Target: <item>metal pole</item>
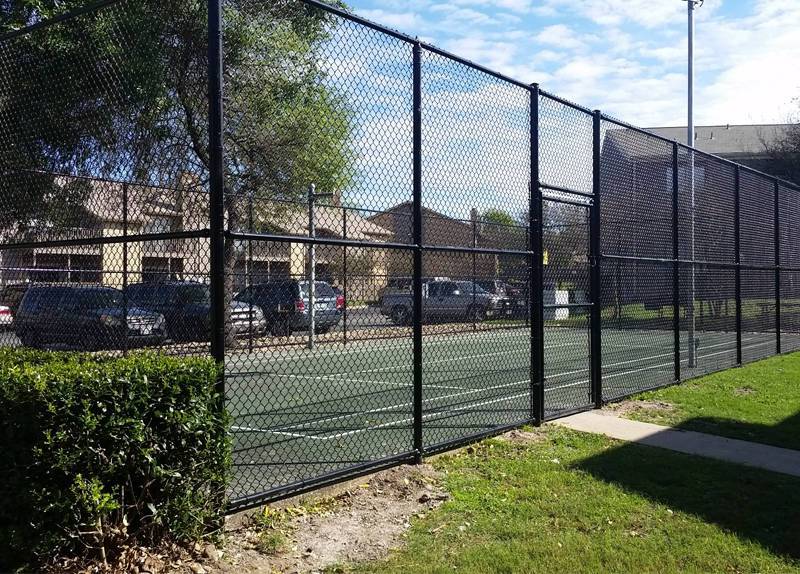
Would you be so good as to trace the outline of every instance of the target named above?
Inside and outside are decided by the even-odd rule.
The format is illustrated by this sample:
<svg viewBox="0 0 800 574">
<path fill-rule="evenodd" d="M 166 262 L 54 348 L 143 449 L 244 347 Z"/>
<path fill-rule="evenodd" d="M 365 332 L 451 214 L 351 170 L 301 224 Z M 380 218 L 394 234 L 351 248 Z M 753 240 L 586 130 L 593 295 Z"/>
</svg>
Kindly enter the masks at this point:
<svg viewBox="0 0 800 574">
<path fill-rule="evenodd" d="M 530 94 L 530 168 L 529 207 L 529 237 L 528 242 L 531 248 L 529 279 L 527 293 L 531 348 L 530 371 L 531 417 L 538 426 L 543 423 L 545 414 L 544 347 L 543 278 L 543 206 L 540 182 L 539 147 L 539 105 L 540 93 L 538 84 L 532 84 Z"/>
<path fill-rule="evenodd" d="M 123 303 L 123 314 L 125 325 L 123 343 L 123 356 L 127 355 L 129 348 L 129 343 L 128 312 L 129 307 L 128 290 L 128 245 L 127 238 L 129 231 L 129 208 L 128 203 L 129 199 L 128 192 L 128 184 L 124 183 L 122 187 L 122 195 L 123 207 L 122 211 L 123 223 L 123 237 L 125 238 L 123 242 L 122 267 L 123 272 L 122 279 Z"/>
<path fill-rule="evenodd" d="M 601 148 L 601 124 L 602 116 L 600 110 L 594 110 L 593 115 L 593 192 L 594 196 L 590 214 L 591 305 L 591 319 L 590 334 L 591 390 L 592 398 L 595 408 L 600 408 L 602 404 L 601 314 L 601 284 L 600 226 Z"/>
<path fill-rule="evenodd" d="M 780 248 L 780 211 L 779 207 L 780 191 L 779 183 L 776 179 L 774 182 L 774 251 L 775 273 L 775 302 L 776 353 L 780 355 L 782 351 L 781 330 L 781 278 L 780 267 L 781 263 Z"/>
<path fill-rule="evenodd" d="M 315 343 L 315 279 L 316 257 L 316 246 L 314 242 L 309 245 L 308 272 L 309 324 L 308 344 L 307 345 L 309 349 L 314 349 Z M 308 218 L 309 238 L 316 239 L 315 224 L 315 208 L 316 186 L 312 183 L 308 189 Z"/>
<path fill-rule="evenodd" d="M 674 358 L 674 381 L 678 383 L 681 379 L 680 327 L 680 266 L 678 262 L 680 257 L 679 248 L 679 151 L 678 144 L 674 141 L 672 152 L 672 233 L 673 244 L 672 248 L 673 260 L 673 275 L 672 279 L 673 301 Z"/>
<path fill-rule="evenodd" d="M 475 315 L 476 295 L 477 266 L 476 253 L 474 250 L 471 255 L 472 271 L 472 314 L 473 332 L 477 331 L 477 319 Z M 477 221 L 478 213 L 476 208 L 473 208 L 471 213 L 472 237 L 472 248 L 476 249 L 478 244 L 477 237 Z"/>
<path fill-rule="evenodd" d="M 693 148 L 695 141 L 695 131 L 693 111 L 694 81 L 694 13 L 696 0 L 687 0 L 688 10 L 688 100 L 687 145 Z M 692 368 L 696 367 L 696 349 L 697 345 L 695 331 L 696 268 L 693 262 L 690 269 L 690 290 L 687 305 L 688 366 Z M 692 263 L 696 257 L 695 251 L 696 235 L 695 224 L 696 220 L 695 211 L 695 163 L 694 154 L 689 151 L 691 229 L 690 233 L 691 257 Z"/>
<path fill-rule="evenodd" d="M 246 260 L 246 287 L 252 287 L 252 277 L 253 251 L 252 240 L 248 240 L 248 252 Z M 248 297 L 249 302 L 248 325 L 248 351 L 252 353 L 253 347 L 253 296 Z M 251 233 L 254 232 L 253 194 L 251 191 L 248 198 L 248 228 Z"/>
<path fill-rule="evenodd" d="M 742 309 L 741 286 L 740 219 L 740 173 L 738 164 L 734 169 L 734 231 L 735 265 L 735 301 L 736 307 L 735 311 L 736 315 L 735 319 L 736 323 L 736 353 L 738 366 L 742 364 Z"/>
<path fill-rule="evenodd" d="M 348 249 L 345 245 L 343 249 L 343 295 L 344 299 L 343 316 L 343 340 L 344 344 L 347 344 L 348 326 L 348 305 L 349 301 L 348 290 L 348 273 L 347 269 L 348 255 Z M 343 219 L 342 225 L 343 229 L 343 239 L 347 239 L 347 235 L 348 231 L 347 226 L 347 209 L 342 207 Z"/>
<path fill-rule="evenodd" d="M 222 76 L 223 60 L 221 0 L 209 0 L 209 46 L 208 50 L 209 70 L 209 113 L 210 229 L 210 246 L 211 342 L 211 354 L 220 367 L 217 389 L 220 399 L 224 399 L 225 388 L 224 383 L 225 331 L 225 252 L 223 126 L 223 80 Z"/>
<path fill-rule="evenodd" d="M 422 80 L 421 76 L 422 58 L 421 44 L 417 41 L 413 47 L 413 180 L 413 214 L 412 229 L 414 246 L 413 259 L 413 421 L 413 447 L 416 452 L 417 462 L 421 462 L 424 450 L 422 419 L 423 415 L 422 338 L 423 303 L 422 288 L 422 274 L 423 270 L 422 251 L 423 234 L 422 225 Z"/>
</svg>

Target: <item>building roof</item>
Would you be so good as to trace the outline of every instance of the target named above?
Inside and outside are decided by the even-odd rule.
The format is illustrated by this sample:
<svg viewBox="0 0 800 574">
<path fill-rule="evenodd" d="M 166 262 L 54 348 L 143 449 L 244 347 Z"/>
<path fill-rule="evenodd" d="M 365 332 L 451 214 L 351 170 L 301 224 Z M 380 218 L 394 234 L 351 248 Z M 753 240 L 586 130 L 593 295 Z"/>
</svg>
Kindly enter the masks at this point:
<svg viewBox="0 0 800 574">
<path fill-rule="evenodd" d="M 776 141 L 784 132 L 787 124 L 770 124 L 695 126 L 695 147 L 701 151 L 728 158 L 743 156 L 760 156 L 765 154 L 765 144 Z M 683 126 L 676 127 L 653 127 L 645 129 L 663 137 L 685 143 L 687 127 Z"/>
</svg>

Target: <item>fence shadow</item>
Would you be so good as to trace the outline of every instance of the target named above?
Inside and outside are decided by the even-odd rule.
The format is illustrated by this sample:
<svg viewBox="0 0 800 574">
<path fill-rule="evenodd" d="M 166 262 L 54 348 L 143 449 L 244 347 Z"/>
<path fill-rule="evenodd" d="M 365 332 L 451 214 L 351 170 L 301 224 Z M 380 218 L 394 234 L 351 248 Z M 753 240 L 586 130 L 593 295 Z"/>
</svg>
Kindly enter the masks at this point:
<svg viewBox="0 0 800 574">
<path fill-rule="evenodd" d="M 682 422 L 674 426 L 675 429 L 713 434 L 730 438 L 755 442 L 785 448 L 800 450 L 800 411 L 774 425 L 752 423 L 739 420 L 719 417 L 696 417 Z"/>
<path fill-rule="evenodd" d="M 800 479 L 775 473 L 633 443 L 626 444 L 576 463 L 573 468 L 587 472 L 599 479 L 677 510 L 694 515 L 739 537 L 760 544 L 774 553 L 800 559 Z"/>
</svg>

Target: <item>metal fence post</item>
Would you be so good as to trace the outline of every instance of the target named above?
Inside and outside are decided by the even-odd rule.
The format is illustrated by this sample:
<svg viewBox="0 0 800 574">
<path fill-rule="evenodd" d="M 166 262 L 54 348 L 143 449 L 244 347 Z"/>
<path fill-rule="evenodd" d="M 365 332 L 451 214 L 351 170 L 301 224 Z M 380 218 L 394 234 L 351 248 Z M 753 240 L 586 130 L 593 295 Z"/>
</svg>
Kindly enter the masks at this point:
<svg viewBox="0 0 800 574">
<path fill-rule="evenodd" d="M 742 365 L 742 312 L 741 287 L 740 218 L 740 174 L 739 167 L 737 164 L 734 169 L 734 228 L 735 270 L 736 338 L 736 356 L 738 365 Z"/>
<path fill-rule="evenodd" d="M 775 306 L 776 353 L 780 355 L 782 351 L 781 330 L 781 277 L 780 268 L 781 264 L 780 247 L 780 210 L 779 206 L 780 194 L 780 185 L 776 178 L 774 182 L 774 253 L 775 275 Z"/>
<path fill-rule="evenodd" d="M 416 453 L 417 462 L 421 462 L 424 450 L 422 421 L 423 413 L 422 343 L 423 345 L 422 330 L 423 312 L 422 275 L 423 271 L 422 248 L 423 235 L 422 224 L 422 82 L 421 74 L 422 58 L 422 45 L 417 40 L 413 47 L 413 211 L 412 229 L 414 246 L 413 257 L 413 404 L 413 447 Z"/>
<path fill-rule="evenodd" d="M 679 148 L 677 142 L 673 142 L 672 149 L 672 227 L 673 283 L 672 287 L 673 293 L 673 318 L 674 340 L 674 376 L 675 382 L 679 382 L 681 378 L 680 328 L 680 266 L 679 261 L 680 257 L 679 248 Z"/>
<path fill-rule="evenodd" d="M 590 343 L 591 397 L 595 407 L 599 409 L 602 405 L 602 373 L 601 344 L 601 273 L 600 234 L 601 144 L 601 126 L 602 116 L 600 110 L 594 110 L 593 116 L 593 201 L 591 209 L 590 222 L 591 306 Z"/>
<path fill-rule="evenodd" d="M 225 383 L 223 369 L 225 353 L 225 271 L 224 267 L 225 251 L 223 133 L 223 57 L 221 0 L 209 0 L 209 40 L 208 53 L 209 109 L 209 152 L 210 194 L 209 203 L 210 245 L 211 339 L 210 343 L 212 356 L 221 368 L 217 386 L 218 393 L 224 404 Z"/>
<path fill-rule="evenodd" d="M 344 301 L 343 312 L 343 343 L 347 345 L 348 329 L 348 306 L 349 302 L 348 283 L 348 272 L 347 268 L 348 264 L 348 249 L 345 245 L 343 249 L 343 259 L 342 263 L 343 273 L 343 279 L 342 288 Z M 342 233 L 343 239 L 347 239 L 348 234 L 347 223 L 347 208 L 343 206 L 342 211 Z"/>
<path fill-rule="evenodd" d="M 129 203 L 128 183 L 122 184 L 122 197 L 123 239 L 122 267 L 123 271 L 122 280 L 123 304 L 123 315 L 126 326 L 123 341 L 123 356 L 127 356 L 129 349 L 129 330 L 127 327 L 129 307 L 128 288 L 128 270 L 129 260 L 128 243 L 127 239 L 129 232 Z"/>
<path fill-rule="evenodd" d="M 531 417 L 538 426 L 543 423 L 545 414 L 544 371 L 543 278 L 543 210 L 540 181 L 539 148 L 539 105 L 540 93 L 538 84 L 532 84 L 530 94 L 530 155 L 529 228 L 530 267 L 528 291 L 528 309 L 531 343 L 530 371 L 531 389 Z"/>
</svg>

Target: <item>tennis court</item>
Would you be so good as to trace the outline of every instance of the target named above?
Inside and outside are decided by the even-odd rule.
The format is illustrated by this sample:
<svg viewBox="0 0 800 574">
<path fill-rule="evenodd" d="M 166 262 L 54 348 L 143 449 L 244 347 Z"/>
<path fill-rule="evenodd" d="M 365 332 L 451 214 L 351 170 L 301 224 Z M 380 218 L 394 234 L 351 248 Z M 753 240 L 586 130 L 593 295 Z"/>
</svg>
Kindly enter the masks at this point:
<svg viewBox="0 0 800 574">
<path fill-rule="evenodd" d="M 412 340 L 410 330 L 407 338 L 319 345 L 314 351 L 303 347 L 263 349 L 255 353 L 231 353 L 226 360 L 227 405 L 233 416 L 235 481 L 233 496 L 250 491 L 255 484 L 278 487 L 362 463 L 412 450 L 413 390 Z M 426 336 L 423 343 L 423 436 L 426 447 L 433 447 L 493 428 L 527 420 L 531 415 L 530 360 L 530 330 L 505 328 Z M 603 333 L 603 393 L 607 400 L 674 381 L 672 331 L 606 329 Z M 547 416 L 591 405 L 588 328 L 552 327 L 545 330 L 545 406 Z M 684 332 L 682 362 L 685 378 L 736 365 L 736 334 L 732 332 L 698 332 L 697 367 L 689 369 Z M 742 333 L 743 359 L 748 361 L 775 353 L 775 333 Z M 793 347 L 792 335 L 784 334 L 784 344 Z"/>
</svg>

